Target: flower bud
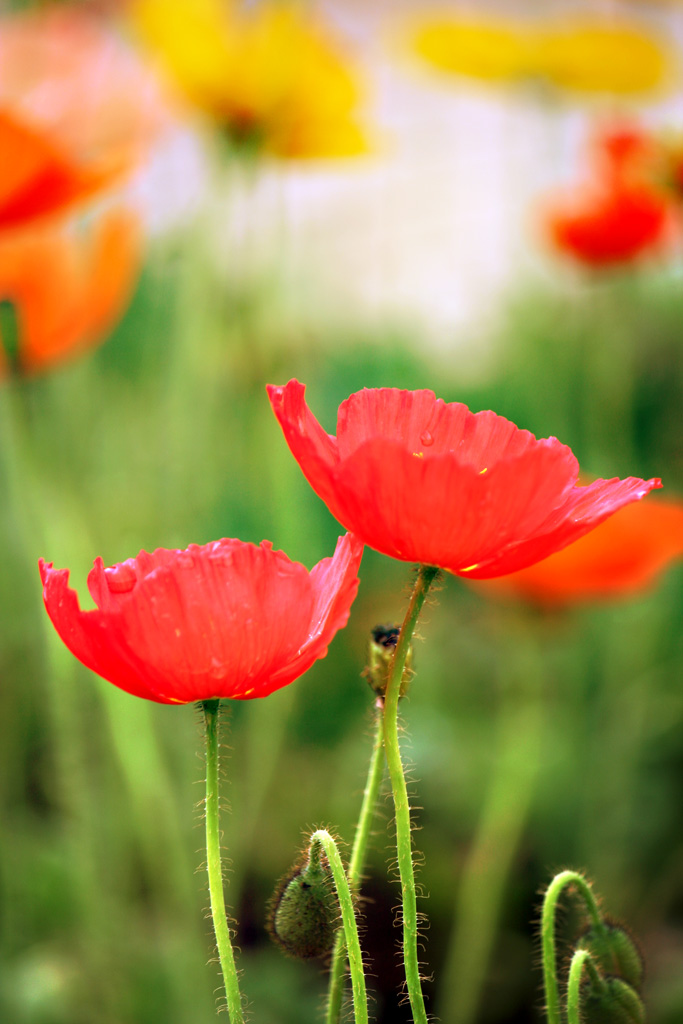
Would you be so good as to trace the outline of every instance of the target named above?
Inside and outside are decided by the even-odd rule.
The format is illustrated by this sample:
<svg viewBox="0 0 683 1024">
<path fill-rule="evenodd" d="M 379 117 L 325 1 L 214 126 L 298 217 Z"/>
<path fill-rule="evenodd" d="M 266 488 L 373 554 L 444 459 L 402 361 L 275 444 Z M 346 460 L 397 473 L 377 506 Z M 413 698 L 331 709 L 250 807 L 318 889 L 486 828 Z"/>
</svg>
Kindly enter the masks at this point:
<svg viewBox="0 0 683 1024">
<path fill-rule="evenodd" d="M 600 989 L 590 983 L 586 986 L 585 995 L 581 1002 L 581 1017 L 583 1024 L 645 1024 L 646 1020 L 645 1007 L 638 993 L 629 985 L 620 978 L 607 977 Z"/>
<path fill-rule="evenodd" d="M 638 991 L 642 984 L 644 973 L 644 964 L 642 955 L 634 939 L 623 925 L 608 919 L 603 921 L 603 927 L 599 929 L 592 927 L 580 938 L 579 947 L 589 950 L 598 967 L 608 975 L 614 975 Z"/>
<path fill-rule="evenodd" d="M 290 955 L 297 958 L 306 959 L 323 956 L 331 949 L 335 933 L 340 925 L 339 908 L 329 863 L 319 846 L 314 846 L 309 852 L 306 860 L 298 863 L 286 874 L 277 887 L 269 907 L 269 929 L 274 940 Z"/>
<path fill-rule="evenodd" d="M 400 626 L 380 625 L 371 630 L 371 640 L 369 646 L 369 657 L 368 664 L 363 672 L 363 676 L 368 682 L 374 692 L 381 696 L 385 694 L 394 654 L 400 633 Z M 404 696 L 412 674 L 412 646 L 410 646 L 407 655 L 400 690 L 400 696 Z"/>
</svg>

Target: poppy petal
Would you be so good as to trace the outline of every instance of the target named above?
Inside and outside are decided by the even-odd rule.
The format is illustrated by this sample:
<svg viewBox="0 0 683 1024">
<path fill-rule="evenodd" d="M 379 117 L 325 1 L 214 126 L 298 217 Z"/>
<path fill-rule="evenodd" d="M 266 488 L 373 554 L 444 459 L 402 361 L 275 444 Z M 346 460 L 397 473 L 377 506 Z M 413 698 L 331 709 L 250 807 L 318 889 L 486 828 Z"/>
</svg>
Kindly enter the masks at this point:
<svg viewBox="0 0 683 1024">
<path fill-rule="evenodd" d="M 464 405 L 437 400 L 432 392 L 369 388 L 351 396 L 339 408 L 338 439 L 328 437 L 305 405 L 303 385 L 294 381 L 268 391 L 288 444 L 310 484 L 344 526 L 376 550 L 400 559 L 438 566 L 459 574 L 479 577 L 501 575 L 540 559 L 577 539 L 623 505 L 637 500 L 661 483 L 657 480 L 598 481 L 588 487 L 577 486 L 579 466 L 571 450 L 553 437 L 540 440 L 490 411 L 473 414 Z"/>
<path fill-rule="evenodd" d="M 304 399 L 305 387 L 297 381 L 292 381 L 285 387 L 277 387 L 270 385 L 266 388 L 274 412 L 282 428 L 289 446 L 302 467 L 306 477 L 313 488 L 331 509 L 335 501 L 330 475 L 339 458 L 336 439 L 325 432 L 310 411 Z"/>
<path fill-rule="evenodd" d="M 364 548 L 364 544 L 352 534 L 346 534 L 338 540 L 334 555 L 320 562 L 309 572 L 314 596 L 314 605 L 308 635 L 294 660 L 272 676 L 263 695 L 280 688 L 304 673 L 317 660 L 325 656 L 330 642 L 336 633 L 346 625 L 350 612 L 350 607 L 356 595 L 359 582 L 357 575 Z"/>
<path fill-rule="evenodd" d="M 44 590 L 44 600 L 48 613 L 57 632 L 70 651 L 87 667 L 130 694 L 165 703 L 171 703 L 170 699 L 159 696 L 158 687 L 163 687 L 164 681 L 155 677 L 153 670 L 140 662 L 121 640 L 117 618 L 99 611 L 82 611 L 75 591 L 68 586 L 69 570 L 57 570 L 41 559 L 39 564 Z"/>
<path fill-rule="evenodd" d="M 92 611 L 81 611 L 76 593 L 68 587 L 68 572 L 40 562 L 46 608 L 63 641 L 84 664 L 127 692 L 164 703 L 182 703 L 220 697 L 243 699 L 264 696 L 300 676 L 316 659 L 324 656 L 332 636 L 345 624 L 358 584 L 356 575 L 364 547 L 355 537 L 341 538 L 333 557 L 322 561 L 311 573 L 266 542 L 258 546 L 227 538 L 203 546 L 191 545 L 184 551 L 159 549 L 107 568 L 99 558 L 88 578 L 89 589 L 98 607 Z"/>
</svg>

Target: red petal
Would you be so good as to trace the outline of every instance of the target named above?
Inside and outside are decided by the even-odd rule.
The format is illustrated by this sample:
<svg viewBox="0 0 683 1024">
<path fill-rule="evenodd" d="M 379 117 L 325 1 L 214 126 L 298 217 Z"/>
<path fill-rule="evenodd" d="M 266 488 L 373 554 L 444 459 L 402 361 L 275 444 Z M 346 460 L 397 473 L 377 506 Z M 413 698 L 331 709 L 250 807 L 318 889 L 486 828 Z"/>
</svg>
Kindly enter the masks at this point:
<svg viewBox="0 0 683 1024">
<path fill-rule="evenodd" d="M 268 385 L 266 389 L 274 412 L 281 426 L 287 442 L 309 483 L 337 518 L 335 495 L 331 482 L 331 472 L 339 460 L 336 439 L 325 432 L 307 407 L 304 397 L 305 387 L 296 380 L 292 380 L 284 387 Z"/>
<path fill-rule="evenodd" d="M 651 499 L 646 502 L 638 501 L 625 507 L 580 539 L 545 559 L 517 572 L 479 585 L 479 592 L 521 597 L 544 606 L 558 606 L 599 599 L 616 598 L 632 594 L 648 586 L 666 566 L 683 555 L 683 503 L 667 502 Z"/>
<path fill-rule="evenodd" d="M 87 582 L 98 607 L 96 611 L 81 612 L 76 593 L 68 587 L 68 571 L 41 565 L 46 607 L 57 630 L 71 651 L 88 667 L 128 692 L 165 703 L 189 702 L 216 697 L 248 698 L 266 695 L 302 674 L 316 658 L 323 656 L 334 633 L 345 624 L 359 582 L 356 577 L 363 546 L 355 537 L 341 538 L 333 557 L 322 561 L 311 573 L 265 542 L 259 547 L 235 540 L 222 540 L 203 546 L 192 545 L 185 551 L 158 549 L 107 569 L 98 558 Z"/>
<path fill-rule="evenodd" d="M 536 444 L 536 438 L 527 431 L 521 430 L 505 418 L 489 411 L 474 414 L 462 403 L 446 403 L 428 390 L 410 391 L 394 389 L 366 389 L 350 396 L 339 408 L 337 441 L 341 460 L 345 459 L 369 439 L 383 439 L 401 442 L 410 453 L 421 453 L 426 456 L 449 453 L 456 456 L 461 463 L 471 465 L 479 471 L 491 466 L 501 458 L 519 454 L 530 445 Z"/>
<path fill-rule="evenodd" d="M 570 450 L 553 439 L 537 443 L 516 457 L 499 461 L 484 473 L 450 455 L 419 458 L 394 442 L 370 441 L 340 465 L 335 481 L 344 524 L 378 550 L 405 560 L 437 565 L 458 572 L 490 556 L 520 536 L 524 537 L 540 526 L 553 508 L 564 503 L 566 492 L 574 486 L 578 467 Z"/>
<path fill-rule="evenodd" d="M 176 700 L 193 701 L 215 697 L 248 696 L 296 654 L 306 637 L 314 602 L 306 567 L 289 561 L 284 554 L 237 541 L 222 541 L 203 547 L 193 545 L 140 580 L 129 600 L 120 602 L 120 611 L 126 643 L 147 664 L 151 664 L 166 681 L 166 692 Z"/>
<path fill-rule="evenodd" d="M 526 567 L 562 549 L 587 533 L 619 509 L 642 498 L 653 489 L 661 487 L 661 482 L 658 478 L 646 481 L 636 478 L 598 480 L 587 487 L 576 487 L 563 507 L 555 511 L 541 530 L 534 535 L 511 545 L 492 558 L 482 561 L 470 572 L 465 574 L 470 578 L 486 579 L 508 574 Z"/>
<path fill-rule="evenodd" d="M 51 563 L 46 563 L 41 559 L 39 563 L 44 590 L 44 601 L 48 614 L 60 637 L 72 653 L 87 667 L 129 693 L 163 703 L 173 702 L 161 694 L 164 681 L 156 676 L 152 667 L 144 664 L 128 649 L 123 639 L 118 616 L 104 613 L 98 610 L 82 612 L 76 592 L 68 586 L 69 570 L 54 570 Z"/>
<path fill-rule="evenodd" d="M 178 552 L 171 549 L 157 549 L 151 554 L 142 550 L 136 558 L 129 559 L 112 567 L 105 568 L 102 558 L 97 558 L 88 576 L 87 583 L 90 594 L 100 610 L 108 612 L 117 610 L 132 592 L 133 586 L 121 586 L 122 580 L 137 583 L 156 568 L 170 564 L 175 560 Z"/>
<path fill-rule="evenodd" d="M 338 540 L 334 555 L 319 562 L 311 571 L 310 575 L 314 597 L 314 606 L 308 636 L 295 659 L 281 670 L 273 675 L 259 696 L 263 696 L 280 688 L 302 675 L 315 661 L 326 656 L 328 645 L 336 633 L 346 625 L 352 604 L 357 592 L 359 581 L 357 575 L 364 548 L 363 543 L 352 534 L 347 534 Z"/>
<path fill-rule="evenodd" d="M 623 505 L 640 498 L 659 483 L 651 480 L 601 481 L 587 488 L 577 487 L 578 464 L 571 450 L 553 438 L 541 440 L 491 412 L 472 414 L 463 404 L 438 401 L 431 391 L 364 390 L 347 398 L 339 410 L 337 447 L 312 416 L 305 403 L 303 386 L 294 380 L 285 387 L 268 389 L 289 445 L 309 482 L 343 525 L 376 550 L 401 559 L 435 565 L 475 578 L 500 575 L 542 558 L 577 539 Z"/>
</svg>

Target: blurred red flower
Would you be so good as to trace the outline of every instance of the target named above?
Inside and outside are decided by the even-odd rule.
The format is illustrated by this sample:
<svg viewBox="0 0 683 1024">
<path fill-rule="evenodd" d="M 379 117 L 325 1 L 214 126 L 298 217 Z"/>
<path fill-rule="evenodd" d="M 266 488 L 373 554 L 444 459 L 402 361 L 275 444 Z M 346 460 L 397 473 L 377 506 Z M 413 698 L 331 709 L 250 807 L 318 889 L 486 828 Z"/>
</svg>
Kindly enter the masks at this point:
<svg viewBox="0 0 683 1024">
<path fill-rule="evenodd" d="M 654 141 L 639 129 L 627 126 L 604 130 L 595 141 L 592 156 L 592 177 L 584 184 L 547 207 L 545 217 L 548 234 L 558 249 L 582 263 L 592 267 L 608 266 L 631 261 L 664 245 L 670 237 L 674 222 L 670 197 L 657 181 L 658 153 Z"/>
<path fill-rule="evenodd" d="M 0 23 L 0 227 L 17 226 L 39 216 L 59 212 L 115 182 L 134 167 L 169 116 L 153 77 L 118 39 L 81 11 L 54 8 L 4 17 Z"/>
<path fill-rule="evenodd" d="M 90 347 L 104 339 L 126 307 L 136 282 L 141 258 L 141 232 L 137 218 L 128 210 L 113 207 L 86 225 L 59 226 L 47 223 L 32 229 L 0 235 L 0 299 L 5 315 L 0 316 L 0 378 L 15 370 L 22 373 L 40 372 Z M 14 323 L 8 322 L 8 306 Z"/>
<path fill-rule="evenodd" d="M 121 168 L 118 164 L 107 167 L 95 167 L 81 166 L 73 161 L 47 138 L 27 125 L 17 122 L 7 111 L 0 111 L 0 157 L 2 164 L 0 175 L 0 229 L 24 224 L 36 217 L 62 210 L 89 197 L 107 186 L 119 175 Z"/>
<path fill-rule="evenodd" d="M 644 503 L 637 502 L 620 510 L 590 533 L 565 549 L 527 568 L 497 580 L 477 582 L 475 586 L 481 593 L 509 597 L 518 597 L 542 606 L 561 606 L 631 595 L 648 587 L 671 562 L 683 556 L 683 503 L 652 500 Z"/>
<path fill-rule="evenodd" d="M 327 647 L 338 630 L 345 625 L 356 593 L 363 544 L 350 534 L 339 539 L 334 555 L 321 561 L 310 572 L 265 541 L 259 546 L 228 538 L 182 551 L 158 549 L 106 569 L 99 558 L 88 576 L 88 587 L 98 609 L 81 611 L 76 592 L 68 587 L 69 571 L 39 561 L 46 609 L 63 642 L 87 667 L 129 693 L 162 703 L 186 703 L 215 698 L 247 699 L 265 696 L 291 683 L 327 653 Z"/>
<path fill-rule="evenodd" d="M 473 414 L 461 403 L 446 403 L 427 390 L 366 389 L 350 396 L 339 408 L 337 437 L 327 435 L 305 404 L 304 386 L 294 379 L 284 387 L 268 387 L 270 399 L 289 446 L 312 487 L 340 522 L 377 551 L 403 560 L 438 566 L 468 578 L 489 578 L 513 572 L 550 555 L 588 532 L 618 509 L 662 485 L 659 480 L 598 480 L 586 487 L 577 485 L 578 463 L 570 449 L 554 438 L 540 440 L 490 411 Z"/>
</svg>

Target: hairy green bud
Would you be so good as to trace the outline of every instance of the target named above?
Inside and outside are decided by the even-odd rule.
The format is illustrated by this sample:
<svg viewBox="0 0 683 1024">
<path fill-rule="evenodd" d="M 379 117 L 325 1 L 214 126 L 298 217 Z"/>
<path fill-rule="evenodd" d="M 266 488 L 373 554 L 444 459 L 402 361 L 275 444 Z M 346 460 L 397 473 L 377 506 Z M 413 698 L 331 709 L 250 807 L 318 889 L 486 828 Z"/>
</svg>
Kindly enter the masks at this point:
<svg viewBox="0 0 683 1024">
<path fill-rule="evenodd" d="M 287 954 L 300 959 L 309 959 L 326 955 L 332 947 L 335 934 L 340 925 L 340 913 L 329 862 L 319 846 L 313 846 L 305 860 L 294 865 L 279 883 L 269 906 L 269 928 L 271 935 Z"/>
<path fill-rule="evenodd" d="M 644 963 L 642 955 L 635 940 L 626 927 L 614 921 L 605 919 L 602 928 L 597 929 L 593 926 L 579 939 L 578 948 L 588 949 L 597 964 L 605 974 L 617 976 L 637 991 L 641 988 L 644 975 Z"/>
<path fill-rule="evenodd" d="M 581 1001 L 581 1017 L 584 1024 L 645 1024 L 646 1016 L 644 1004 L 635 989 L 620 978 L 606 977 L 600 988 L 590 983 L 585 987 L 585 995 Z"/>
<path fill-rule="evenodd" d="M 376 694 L 383 697 L 387 686 L 392 663 L 401 628 L 394 625 L 380 625 L 371 630 L 371 640 L 369 645 L 368 664 L 363 672 L 363 676 Z M 400 689 L 400 696 L 404 696 L 412 674 L 412 645 L 408 651 Z"/>
</svg>

